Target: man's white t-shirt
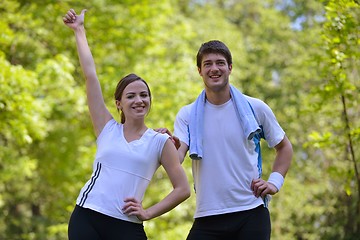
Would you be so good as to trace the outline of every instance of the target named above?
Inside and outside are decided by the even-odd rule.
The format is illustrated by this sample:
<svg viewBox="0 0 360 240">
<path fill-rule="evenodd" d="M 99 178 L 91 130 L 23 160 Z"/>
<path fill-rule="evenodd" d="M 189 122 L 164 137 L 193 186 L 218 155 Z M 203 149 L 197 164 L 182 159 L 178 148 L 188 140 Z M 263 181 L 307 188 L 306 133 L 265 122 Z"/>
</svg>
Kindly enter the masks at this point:
<svg viewBox="0 0 360 240">
<path fill-rule="evenodd" d="M 247 140 L 236 114 L 235 108 L 231 99 L 222 105 L 214 105 L 208 102 L 205 103 L 204 113 L 203 134 L 203 158 L 200 160 L 192 160 L 193 174 L 196 196 L 196 207 L 195 218 L 241 211 L 252 209 L 264 203 L 263 199 L 255 197 L 251 189 L 251 184 L 252 180 L 258 178 L 261 173 L 261 165 L 259 168 L 259 154 L 256 150 L 255 144 L 253 140 Z M 255 112 L 259 124 L 263 127 L 265 138 L 269 147 L 274 147 L 284 138 L 285 134 L 283 130 L 278 123 L 271 109 L 261 100 L 245 96 Z M 189 146 L 189 137 L 188 126 L 193 103 L 182 108 L 177 115 L 174 127 L 174 135 Z"/>
</svg>

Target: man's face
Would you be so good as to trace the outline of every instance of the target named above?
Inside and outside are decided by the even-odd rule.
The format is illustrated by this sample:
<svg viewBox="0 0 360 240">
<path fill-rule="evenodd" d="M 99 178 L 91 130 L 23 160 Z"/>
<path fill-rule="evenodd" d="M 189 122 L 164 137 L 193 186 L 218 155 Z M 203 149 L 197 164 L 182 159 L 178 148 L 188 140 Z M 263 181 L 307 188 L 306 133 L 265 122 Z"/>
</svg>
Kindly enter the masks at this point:
<svg viewBox="0 0 360 240">
<path fill-rule="evenodd" d="M 213 91 L 220 91 L 229 84 L 229 76 L 231 73 L 232 65 L 228 65 L 226 59 L 223 55 L 215 53 L 210 53 L 203 56 L 201 64 L 201 68 L 198 68 L 199 73 L 203 80 L 206 87 Z"/>
</svg>

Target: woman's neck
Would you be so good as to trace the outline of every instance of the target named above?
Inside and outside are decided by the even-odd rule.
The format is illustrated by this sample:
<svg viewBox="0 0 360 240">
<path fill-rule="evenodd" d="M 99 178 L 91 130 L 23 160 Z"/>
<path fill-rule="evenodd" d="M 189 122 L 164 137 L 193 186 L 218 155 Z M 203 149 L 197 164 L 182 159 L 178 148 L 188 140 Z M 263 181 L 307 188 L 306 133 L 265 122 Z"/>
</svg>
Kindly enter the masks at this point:
<svg viewBox="0 0 360 240">
<path fill-rule="evenodd" d="M 123 126 L 124 131 L 124 135 L 125 139 L 129 142 L 140 139 L 147 129 L 147 127 L 144 122 L 125 122 Z"/>
</svg>

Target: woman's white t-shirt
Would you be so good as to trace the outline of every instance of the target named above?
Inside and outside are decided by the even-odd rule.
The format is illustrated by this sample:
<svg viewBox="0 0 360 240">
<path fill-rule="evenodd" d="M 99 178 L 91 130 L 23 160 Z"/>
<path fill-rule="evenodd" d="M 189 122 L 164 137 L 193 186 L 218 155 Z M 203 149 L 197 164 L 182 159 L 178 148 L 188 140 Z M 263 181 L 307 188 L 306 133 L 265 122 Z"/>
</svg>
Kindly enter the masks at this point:
<svg viewBox="0 0 360 240">
<path fill-rule="evenodd" d="M 124 199 L 128 197 L 134 197 L 140 201 L 142 200 L 146 189 L 153 175 L 160 165 L 160 159 L 164 145 L 169 136 L 165 134 L 161 134 L 151 129 L 147 129 L 140 139 L 129 142 L 125 139 L 123 132 L 123 124 L 118 123 L 112 118 L 104 127 L 97 139 L 97 151 L 94 163 L 92 176 L 81 190 L 76 202 L 79 206 L 93 210 L 112 217 L 132 222 L 139 223 L 143 222 L 134 216 L 130 217 L 122 213 L 122 208 L 124 204 Z"/>
</svg>

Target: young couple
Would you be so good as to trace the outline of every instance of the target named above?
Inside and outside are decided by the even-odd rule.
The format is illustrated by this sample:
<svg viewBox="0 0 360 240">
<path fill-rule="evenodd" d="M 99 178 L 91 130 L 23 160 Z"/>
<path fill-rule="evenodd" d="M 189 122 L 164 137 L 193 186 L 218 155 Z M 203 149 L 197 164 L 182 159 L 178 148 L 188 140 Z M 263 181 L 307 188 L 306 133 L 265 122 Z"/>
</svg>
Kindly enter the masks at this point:
<svg viewBox="0 0 360 240">
<path fill-rule="evenodd" d="M 188 240 L 244 239 L 259 240 L 270 239 L 271 230 L 270 215 L 267 207 L 269 196 L 277 193 L 283 184 L 285 176 L 290 166 L 292 155 L 292 146 L 268 105 L 261 100 L 244 95 L 228 82 L 232 69 L 232 56 L 226 45 L 220 41 L 214 40 L 202 44 L 197 55 L 197 68 L 206 88 L 192 104 L 183 107 L 176 116 L 173 135 L 165 128 L 151 130 L 145 124 L 145 118 L 151 106 L 151 93 L 146 81 L 134 74 L 129 74 L 120 80 L 115 91 L 115 104 L 121 116 L 120 122 L 116 121 L 106 108 L 92 55 L 87 41 L 84 24 L 85 9 L 78 16 L 72 8 L 63 18 L 64 23 L 74 31 L 81 68 L 84 73 L 89 110 L 97 139 L 97 149 L 91 177 L 81 190 L 69 222 L 68 235 L 70 240 L 94 239 L 111 240 L 123 240 L 147 239 L 142 223 L 168 212 L 190 196 L 190 190 L 187 178 L 181 165 L 188 151 L 192 162 L 196 204 L 195 219 L 187 237 Z M 164 168 L 173 186 L 172 191 L 159 202 L 145 209 L 142 205 L 144 193 L 153 175 L 161 164 Z M 264 138 L 270 147 L 277 151 L 269 179 L 265 180 L 261 178 L 262 169 L 260 149 L 260 138 Z"/>
</svg>

